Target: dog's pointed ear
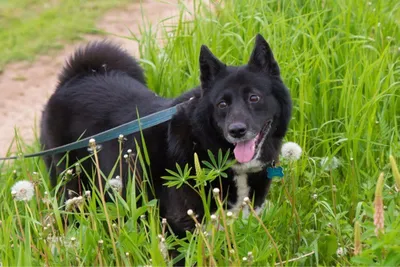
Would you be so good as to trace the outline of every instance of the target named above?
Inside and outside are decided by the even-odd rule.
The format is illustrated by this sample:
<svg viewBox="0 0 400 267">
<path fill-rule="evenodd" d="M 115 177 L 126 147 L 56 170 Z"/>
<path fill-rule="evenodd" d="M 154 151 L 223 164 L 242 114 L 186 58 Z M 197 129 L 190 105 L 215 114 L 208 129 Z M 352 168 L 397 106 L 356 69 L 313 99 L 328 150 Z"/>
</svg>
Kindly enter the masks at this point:
<svg viewBox="0 0 400 267">
<path fill-rule="evenodd" d="M 280 76 L 280 70 L 278 64 L 275 59 L 273 55 L 272 51 L 269 45 L 265 39 L 259 34 L 257 34 L 254 48 L 250 57 L 248 64 L 252 70 L 259 72 L 265 72 L 273 76 Z"/>
<path fill-rule="evenodd" d="M 215 78 L 222 70 L 226 68 L 226 65 L 216 58 L 208 48 L 207 46 L 203 45 L 201 47 L 199 59 L 200 71 L 200 75 L 201 87 L 203 91 L 203 92 L 209 89 L 210 86 L 212 82 Z"/>
</svg>

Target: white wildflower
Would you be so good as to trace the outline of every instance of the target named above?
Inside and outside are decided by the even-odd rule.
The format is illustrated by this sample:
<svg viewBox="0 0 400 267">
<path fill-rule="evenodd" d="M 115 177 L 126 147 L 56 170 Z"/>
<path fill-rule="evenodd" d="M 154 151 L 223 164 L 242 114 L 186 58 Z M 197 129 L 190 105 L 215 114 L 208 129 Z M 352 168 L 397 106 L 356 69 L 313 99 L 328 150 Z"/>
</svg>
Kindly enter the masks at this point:
<svg viewBox="0 0 400 267">
<path fill-rule="evenodd" d="M 218 196 L 220 192 L 220 189 L 218 188 L 214 188 L 213 191 L 214 196 Z"/>
<path fill-rule="evenodd" d="M 168 257 L 168 249 L 165 243 L 165 238 L 161 238 L 160 242 L 159 243 L 159 249 L 164 259 L 167 259 Z"/>
<path fill-rule="evenodd" d="M 327 157 L 323 157 L 321 160 L 321 166 L 324 170 L 325 171 L 330 171 L 336 169 L 340 166 L 340 162 L 338 158 L 334 157 L 331 158 Z"/>
<path fill-rule="evenodd" d="M 282 145 L 281 151 L 283 158 L 284 158 L 290 161 L 294 161 L 298 160 L 301 156 L 302 152 L 302 148 L 296 143 L 292 142 L 288 142 Z"/>
<path fill-rule="evenodd" d="M 96 142 L 94 138 L 91 138 L 89 141 L 89 146 L 95 146 L 96 144 Z"/>
<path fill-rule="evenodd" d="M 340 257 L 344 256 L 347 252 L 345 248 L 341 247 L 339 247 L 336 252 L 337 256 Z"/>
<path fill-rule="evenodd" d="M 31 200 L 34 195 L 34 185 L 32 182 L 25 180 L 21 181 L 19 181 L 15 183 L 11 189 L 11 193 L 12 193 L 14 199 L 18 201 L 27 201 Z"/>
<path fill-rule="evenodd" d="M 118 192 L 122 192 L 121 191 L 123 187 L 122 181 L 120 177 L 119 176 L 115 178 L 110 180 L 109 182 L 109 186 L 113 189 Z"/>
<path fill-rule="evenodd" d="M 318 195 L 317 194 L 313 194 L 312 197 L 314 200 L 318 198 Z"/>
<path fill-rule="evenodd" d="M 73 208 L 78 208 L 83 204 L 84 200 L 82 196 L 77 196 L 79 197 L 74 197 L 69 199 L 65 202 L 66 210 L 69 211 L 75 209 Z"/>
<path fill-rule="evenodd" d="M 193 216 L 194 213 L 192 209 L 188 209 L 190 210 L 187 210 L 187 214 L 190 216 Z"/>
</svg>

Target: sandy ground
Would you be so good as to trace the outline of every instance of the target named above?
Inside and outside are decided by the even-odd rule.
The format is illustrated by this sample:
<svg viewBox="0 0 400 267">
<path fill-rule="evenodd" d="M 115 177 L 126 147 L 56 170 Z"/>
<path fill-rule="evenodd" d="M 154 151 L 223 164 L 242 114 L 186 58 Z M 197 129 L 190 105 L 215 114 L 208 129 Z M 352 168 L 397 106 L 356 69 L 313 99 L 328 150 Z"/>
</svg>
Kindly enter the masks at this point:
<svg viewBox="0 0 400 267">
<path fill-rule="evenodd" d="M 84 37 L 84 41 L 65 46 L 62 51 L 50 52 L 48 55 L 40 56 L 32 63 L 21 62 L 8 65 L 0 76 L 0 157 L 5 155 L 14 137 L 15 128 L 17 128 L 20 136 L 28 143 L 33 141 L 38 132 L 35 128 L 40 120 L 41 112 L 47 100 L 54 90 L 57 82 L 57 74 L 60 71 L 65 60 L 74 50 L 78 46 L 92 40 L 106 38 L 103 36 L 91 36 L 89 35 Z M 115 41 L 119 43 L 136 57 L 139 55 L 137 42 L 116 36 L 131 36 L 130 31 L 140 37 L 140 32 L 139 27 L 143 26 L 142 13 L 143 12 L 146 24 L 148 23 L 154 27 L 166 26 L 171 24 L 173 20 L 162 22 L 164 19 L 175 17 L 179 14 L 179 6 L 176 0 L 163 1 L 151 0 L 146 0 L 141 3 L 133 3 L 121 9 L 112 10 L 105 14 L 99 21 L 97 25 L 99 29 L 108 32 L 107 38 Z M 189 9 L 193 8 L 192 0 L 185 1 L 185 4 Z M 10 151 L 15 152 L 15 145 Z"/>
</svg>

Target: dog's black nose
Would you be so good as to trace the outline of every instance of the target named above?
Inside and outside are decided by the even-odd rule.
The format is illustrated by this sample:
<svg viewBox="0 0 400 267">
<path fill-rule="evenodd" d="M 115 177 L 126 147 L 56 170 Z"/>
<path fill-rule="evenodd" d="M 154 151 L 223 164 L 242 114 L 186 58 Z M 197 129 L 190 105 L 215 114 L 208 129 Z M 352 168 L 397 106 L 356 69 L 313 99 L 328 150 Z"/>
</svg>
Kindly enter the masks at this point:
<svg viewBox="0 0 400 267">
<path fill-rule="evenodd" d="M 236 122 L 231 124 L 230 124 L 228 128 L 228 131 L 231 136 L 235 138 L 239 138 L 243 137 L 246 133 L 247 132 L 247 128 L 245 124 L 241 122 Z"/>
</svg>

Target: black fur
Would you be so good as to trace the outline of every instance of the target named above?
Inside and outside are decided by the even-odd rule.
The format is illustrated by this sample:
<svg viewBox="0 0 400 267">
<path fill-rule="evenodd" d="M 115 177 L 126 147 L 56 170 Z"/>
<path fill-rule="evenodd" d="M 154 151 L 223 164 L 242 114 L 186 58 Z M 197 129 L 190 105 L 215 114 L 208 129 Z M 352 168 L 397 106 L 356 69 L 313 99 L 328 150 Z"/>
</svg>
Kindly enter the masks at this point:
<svg viewBox="0 0 400 267">
<path fill-rule="evenodd" d="M 176 234 L 183 235 L 185 231 L 193 229 L 193 222 L 187 215 L 187 210 L 192 209 L 202 217 L 204 211 L 201 200 L 189 187 L 185 186 L 178 189 L 163 187 L 164 180 L 159 177 L 166 175 L 165 169 L 175 169 L 175 163 L 193 165 L 193 153 L 197 153 L 201 160 L 208 160 L 207 150 L 217 153 L 219 149 L 233 151 L 235 142 L 229 134 L 229 129 L 233 123 L 240 122 L 246 126 L 246 138 L 261 132 L 267 121 L 272 121 L 271 128 L 265 141 L 260 147 L 259 160 L 261 167 L 257 169 L 246 169 L 243 164 L 236 165 L 243 168 L 227 170 L 229 177 L 222 180 L 223 195 L 227 197 L 230 206 L 238 201 L 242 203 L 243 199 L 237 199 L 236 184 L 233 177 L 240 171 L 248 175 L 249 197 L 254 199 L 256 206 L 260 206 L 264 201 L 271 182 L 266 176 L 266 169 L 272 161 L 277 159 L 282 139 L 286 133 L 291 114 L 291 98 L 279 75 L 279 67 L 268 44 L 261 35 L 257 35 L 255 48 L 247 65 L 237 67 L 225 65 L 216 58 L 207 47 L 202 46 L 200 56 L 201 85 L 175 99 L 167 99 L 157 96 L 146 87 L 143 70 L 131 56 L 118 47 L 108 42 L 95 42 L 75 52 L 59 76 L 59 84 L 44 110 L 41 123 L 41 142 L 46 149 L 59 146 L 75 141 L 80 137 L 86 137 L 136 119 L 138 110 L 141 117 L 187 101 L 172 120 L 144 131 L 144 135 L 151 164 L 151 174 L 155 192 L 155 197 L 160 200 L 160 213 L 168 222 Z M 118 142 L 114 140 L 103 144 L 99 156 L 101 170 L 106 174 L 110 173 L 118 156 Z M 65 162 L 55 167 L 63 155 L 44 158 L 51 173 L 53 184 L 57 183 L 57 177 L 66 167 Z M 89 155 L 86 148 L 69 152 L 69 164 Z M 134 138 L 140 143 L 139 133 L 127 137 L 124 149 L 135 149 Z M 78 191 L 78 180 L 74 179 L 66 185 L 69 190 Z M 92 170 L 91 161 L 86 160 L 82 166 L 88 171 Z M 257 102 L 248 102 L 251 95 L 260 96 Z M 220 187 L 218 180 L 207 188 Z M 89 186 L 87 179 L 83 179 L 84 186 Z M 219 105 L 222 101 L 226 101 L 227 107 Z M 123 172 L 127 174 L 127 167 L 125 163 Z M 211 209 L 216 210 L 213 203 Z"/>
</svg>

